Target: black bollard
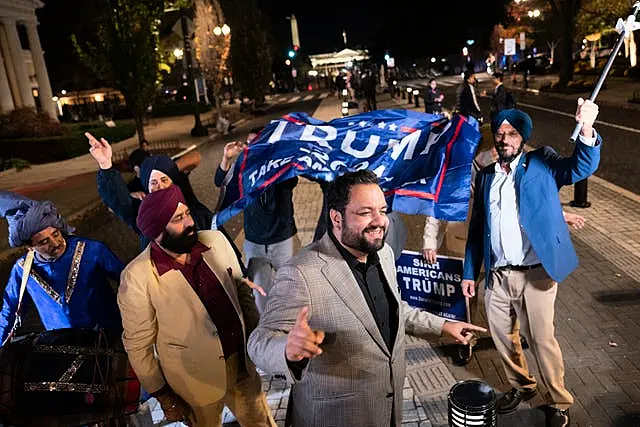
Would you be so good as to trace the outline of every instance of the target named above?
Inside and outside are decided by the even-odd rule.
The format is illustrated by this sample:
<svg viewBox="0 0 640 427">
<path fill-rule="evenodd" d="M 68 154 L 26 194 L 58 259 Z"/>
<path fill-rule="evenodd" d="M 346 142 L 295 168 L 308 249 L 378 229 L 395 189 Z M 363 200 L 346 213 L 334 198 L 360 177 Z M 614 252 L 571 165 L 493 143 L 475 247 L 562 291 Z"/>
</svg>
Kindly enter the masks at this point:
<svg viewBox="0 0 640 427">
<path fill-rule="evenodd" d="M 407 91 L 407 94 L 408 104 L 412 104 L 413 103 L 412 99 L 412 95 L 413 91 L 412 90 L 408 90 L 410 91 Z"/>
<path fill-rule="evenodd" d="M 588 208 L 592 205 L 588 200 L 588 179 L 583 180 L 579 181 L 574 184 L 574 200 L 570 201 L 570 206 L 582 208 Z"/>
<path fill-rule="evenodd" d="M 417 89 L 414 93 L 415 108 L 419 108 L 420 107 L 419 102 L 419 92 Z"/>
<path fill-rule="evenodd" d="M 403 89 L 399 89 L 401 92 L 401 96 L 403 100 L 406 99 L 406 91 Z"/>
</svg>

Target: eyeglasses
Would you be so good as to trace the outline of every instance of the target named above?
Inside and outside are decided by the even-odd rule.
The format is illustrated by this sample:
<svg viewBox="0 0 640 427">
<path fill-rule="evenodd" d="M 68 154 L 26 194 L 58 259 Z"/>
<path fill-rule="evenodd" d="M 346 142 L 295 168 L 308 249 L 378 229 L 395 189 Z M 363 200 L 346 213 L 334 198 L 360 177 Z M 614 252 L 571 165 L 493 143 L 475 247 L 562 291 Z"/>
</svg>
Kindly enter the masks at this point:
<svg viewBox="0 0 640 427">
<path fill-rule="evenodd" d="M 520 137 L 520 134 L 516 131 L 508 131 L 510 132 L 502 133 L 497 133 L 495 134 L 495 138 L 498 140 L 502 140 L 506 137 L 513 139 Z"/>
</svg>

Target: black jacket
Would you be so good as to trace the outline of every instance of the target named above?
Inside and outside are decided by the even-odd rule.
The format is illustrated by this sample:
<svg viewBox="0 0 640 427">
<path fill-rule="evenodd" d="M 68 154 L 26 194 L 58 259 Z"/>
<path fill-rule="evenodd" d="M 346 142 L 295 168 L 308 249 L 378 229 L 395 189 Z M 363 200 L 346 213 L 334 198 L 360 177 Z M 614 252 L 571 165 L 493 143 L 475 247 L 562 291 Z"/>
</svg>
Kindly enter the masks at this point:
<svg viewBox="0 0 640 427">
<path fill-rule="evenodd" d="M 499 112 L 510 107 L 507 104 L 507 93 L 506 89 L 502 83 L 501 85 L 496 88 L 493 95 L 491 103 L 490 114 L 492 118 Z"/>
<path fill-rule="evenodd" d="M 471 116 L 477 119 L 481 118 L 482 114 L 477 101 L 477 95 L 473 86 L 466 81 L 458 90 L 456 107 L 456 111 L 465 116 Z"/>
<path fill-rule="evenodd" d="M 433 89 L 429 87 L 425 93 L 425 112 L 433 114 L 441 112 L 442 108 L 441 102 L 435 100 L 441 95 L 441 91 L 438 89 Z"/>
</svg>

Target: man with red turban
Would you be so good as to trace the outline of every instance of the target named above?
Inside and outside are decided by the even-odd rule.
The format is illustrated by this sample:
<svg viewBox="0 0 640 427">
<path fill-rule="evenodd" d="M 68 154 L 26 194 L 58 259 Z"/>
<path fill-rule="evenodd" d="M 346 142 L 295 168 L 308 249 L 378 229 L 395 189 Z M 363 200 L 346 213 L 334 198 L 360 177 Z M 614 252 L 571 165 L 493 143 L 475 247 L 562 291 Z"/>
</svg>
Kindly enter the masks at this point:
<svg viewBox="0 0 640 427">
<path fill-rule="evenodd" d="M 168 421 L 184 421 L 197 426 L 220 426 L 223 407 L 228 406 L 243 426 L 274 426 L 256 369 L 246 353 L 246 339 L 257 324 L 259 317 L 251 290 L 244 279 L 237 259 L 227 239 L 218 231 L 197 231 L 190 211 L 178 186 L 171 186 L 147 195 L 142 201 L 137 220 L 138 229 L 152 243 L 123 270 L 118 297 L 124 328 L 123 341 L 131 363 L 144 388 L 159 400 Z"/>
</svg>

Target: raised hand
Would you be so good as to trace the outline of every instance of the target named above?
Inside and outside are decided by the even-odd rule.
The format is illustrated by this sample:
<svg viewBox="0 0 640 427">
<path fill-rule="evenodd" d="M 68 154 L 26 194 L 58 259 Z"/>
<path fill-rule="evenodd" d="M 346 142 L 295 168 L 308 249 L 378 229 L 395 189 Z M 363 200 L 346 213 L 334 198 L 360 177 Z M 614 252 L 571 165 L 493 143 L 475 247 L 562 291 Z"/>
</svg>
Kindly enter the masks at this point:
<svg viewBox="0 0 640 427">
<path fill-rule="evenodd" d="M 96 160 L 99 165 L 101 169 L 110 169 L 112 166 L 112 149 L 109 143 L 102 137 L 99 142 L 90 132 L 85 132 L 85 135 L 88 139 L 91 147 L 89 151 L 92 157 Z"/>
<path fill-rule="evenodd" d="M 588 138 L 592 138 L 594 136 L 593 129 L 593 125 L 598 115 L 599 111 L 599 107 L 593 102 L 589 100 L 585 100 L 582 98 L 578 98 L 578 105 L 576 113 L 575 118 L 577 122 L 582 123 L 583 126 L 581 131 L 581 135 Z"/>
<path fill-rule="evenodd" d="M 243 141 L 234 141 L 226 144 L 224 148 L 223 158 L 221 162 L 221 168 L 225 171 L 229 169 L 231 165 L 235 160 L 243 151 L 246 145 Z"/>
<path fill-rule="evenodd" d="M 486 332 L 486 329 L 469 323 L 461 322 L 456 322 L 446 321 L 443 326 L 442 331 L 443 334 L 446 334 L 452 337 L 462 344 L 467 344 L 472 335 L 472 331 Z"/>
<path fill-rule="evenodd" d="M 285 351 L 287 360 L 293 362 L 297 362 L 305 358 L 313 358 L 321 354 L 322 350 L 319 346 L 324 340 L 324 331 L 315 331 L 311 329 L 308 323 L 308 317 L 309 307 L 303 307 L 298 314 L 293 328 L 287 336 L 286 348 Z"/>
</svg>

